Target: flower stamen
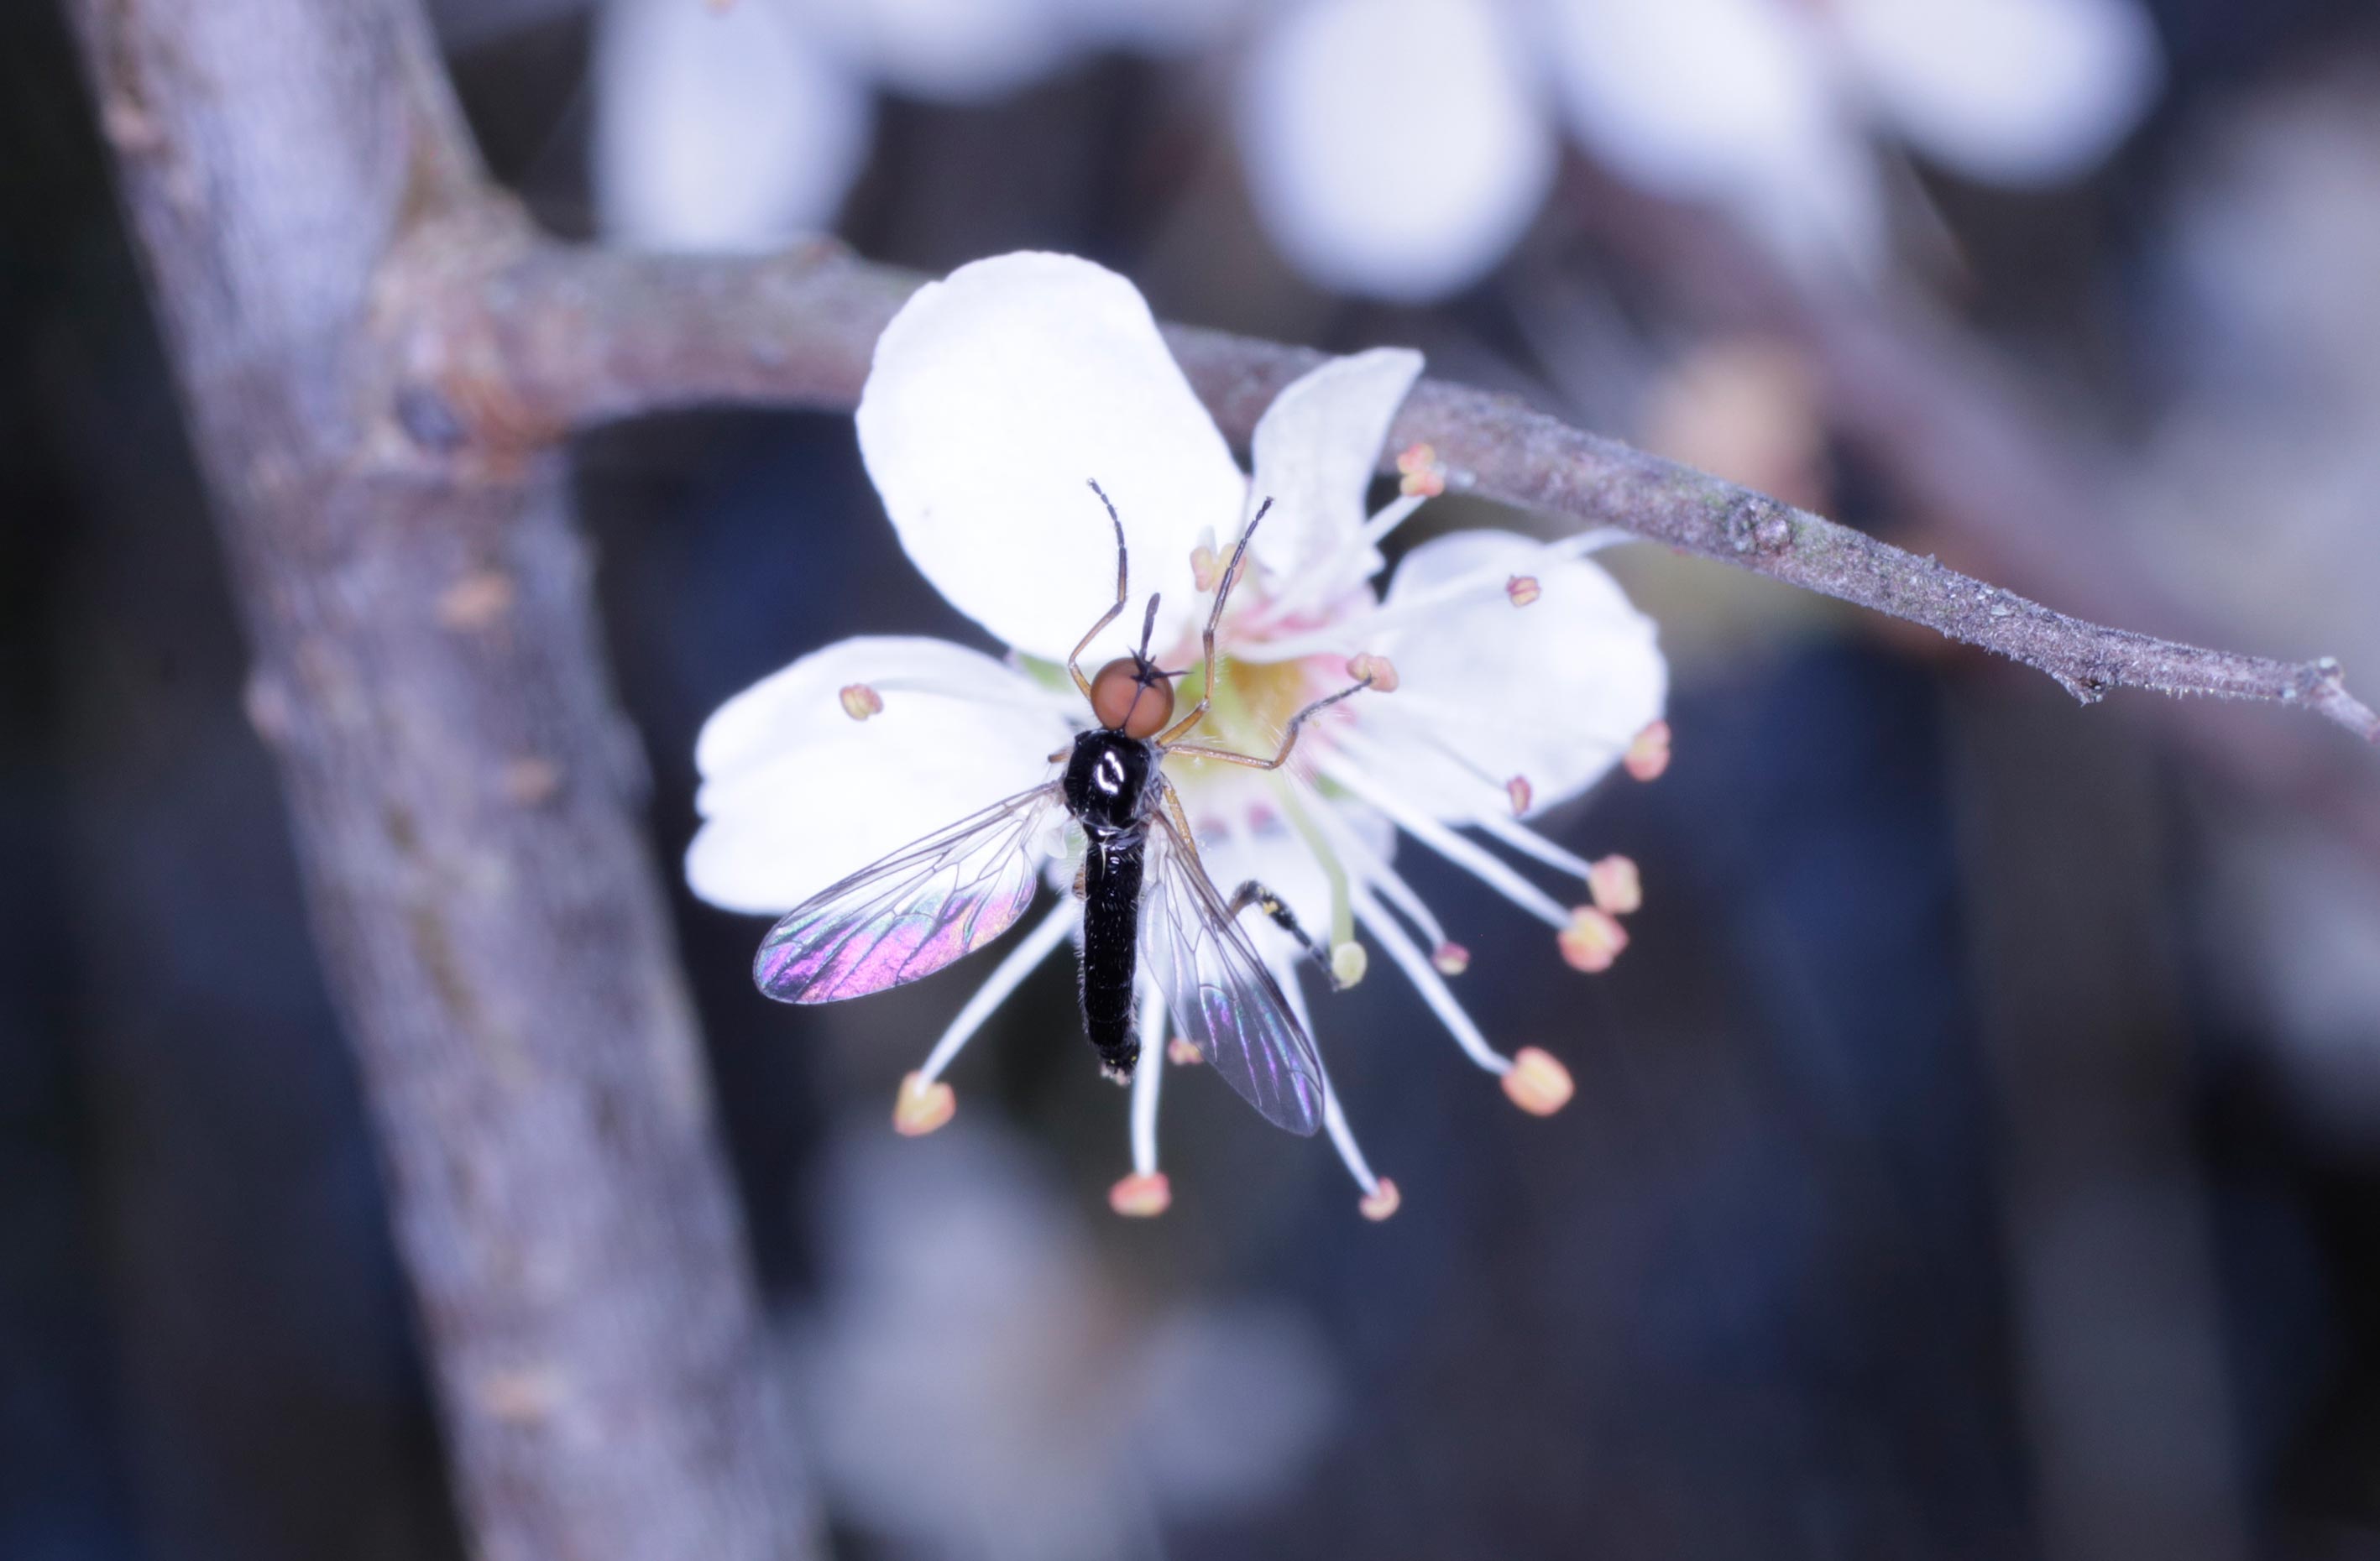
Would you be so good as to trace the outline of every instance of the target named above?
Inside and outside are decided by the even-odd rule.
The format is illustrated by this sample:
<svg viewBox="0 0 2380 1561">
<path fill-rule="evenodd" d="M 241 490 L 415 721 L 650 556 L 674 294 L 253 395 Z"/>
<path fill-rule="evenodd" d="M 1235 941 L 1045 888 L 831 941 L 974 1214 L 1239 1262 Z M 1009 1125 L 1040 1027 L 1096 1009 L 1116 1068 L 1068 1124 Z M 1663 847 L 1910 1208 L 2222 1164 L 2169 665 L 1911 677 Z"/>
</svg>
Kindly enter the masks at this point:
<svg viewBox="0 0 2380 1561">
<path fill-rule="evenodd" d="M 1338 978 L 1338 950 L 1354 942 L 1354 925 L 1348 872 L 1333 846 L 1315 822 L 1315 813 L 1307 809 L 1293 779 L 1276 774 L 1272 788 L 1285 817 L 1314 856 L 1325 874 L 1330 895 L 1330 936 L 1333 977 Z"/>
<path fill-rule="evenodd" d="M 1482 813 L 1477 825 L 1490 836 L 1525 856 L 1583 880 L 1590 877 L 1591 865 L 1586 860 L 1518 821 L 1491 813 Z"/>
<path fill-rule="evenodd" d="M 1135 1174 L 1121 1178 L 1110 1189 L 1109 1201 L 1112 1212 L 1125 1217 L 1154 1217 L 1166 1212 L 1171 1203 L 1170 1180 L 1163 1173 Z"/>
<path fill-rule="evenodd" d="M 1368 969 L 1368 956 L 1362 943 L 1351 938 L 1334 945 L 1330 953 L 1330 964 L 1333 982 L 1342 991 L 1359 985 Z"/>
<path fill-rule="evenodd" d="M 1150 1057 L 1134 1071 L 1130 1113 L 1130 1140 L 1135 1172 L 1141 1178 L 1157 1177 L 1159 1168 L 1157 1138 L 1158 1110 L 1165 1068 Z M 1163 1034 L 1168 1022 L 1166 998 L 1154 981 L 1143 977 L 1138 1032 L 1145 1038 Z"/>
<path fill-rule="evenodd" d="M 1376 902 L 1366 896 L 1357 899 L 1357 917 L 1402 970 L 1468 1057 L 1481 1069 L 1500 1076 L 1511 1071 L 1513 1063 L 1495 1050 L 1452 995 L 1428 960 Z"/>
<path fill-rule="evenodd" d="M 1549 1054 L 1535 1047 L 1524 1047 L 1515 1055 L 1512 1069 L 1501 1081 L 1507 1096 L 1528 1114 L 1544 1117 L 1559 1112 L 1572 1097 L 1575 1086 L 1568 1069 Z"/>
<path fill-rule="evenodd" d="M 1329 1081 L 1326 1069 L 1324 1080 L 1324 1129 L 1350 1174 L 1364 1193 L 1358 1207 L 1372 1221 L 1384 1220 L 1394 1213 L 1401 1200 L 1393 1181 L 1375 1176 L 1355 1141 L 1336 1092 Z M 1313 1021 L 1293 967 L 1279 959 L 1268 955 L 1268 961 L 1299 1023 L 1310 1036 L 1314 1033 Z"/>
<path fill-rule="evenodd" d="M 1473 571 L 1399 600 L 1384 603 L 1304 633 L 1238 647 L 1233 653 L 1236 659 L 1275 661 L 1327 653 L 1345 653 L 1351 644 L 1377 640 L 1384 631 L 1427 620 L 1451 606 L 1493 596 L 1504 595 L 1512 572 L 1505 565 Z M 1551 562 L 1582 556 L 1628 534 L 1597 531 L 1563 538 L 1540 547 L 1537 557 Z"/>
<path fill-rule="evenodd" d="M 1395 693 L 1400 682 L 1396 668 L 1387 657 L 1366 651 L 1351 658 L 1347 661 L 1347 674 L 1351 679 L 1369 682 L 1371 692 L 1382 694 Z"/>
<path fill-rule="evenodd" d="M 1586 875 L 1591 898 L 1597 908 L 1615 915 L 1631 914 L 1642 907 L 1642 877 L 1635 863 L 1626 855 L 1611 854 L 1594 862 Z"/>
<path fill-rule="evenodd" d="M 1324 774 L 1342 787 L 1378 809 L 1410 835 L 1456 865 L 1463 868 L 1546 925 L 1560 929 L 1569 926 L 1572 916 L 1564 907 L 1479 845 L 1411 805 L 1377 780 L 1375 775 L 1358 764 L 1325 763 Z"/>
<path fill-rule="evenodd" d="M 1375 547 L 1422 506 L 1431 495 L 1420 494 L 1407 494 L 1391 501 L 1366 521 L 1359 535 L 1359 546 Z"/>
<path fill-rule="evenodd" d="M 1190 557 L 1194 588 L 1201 595 L 1212 592 L 1220 579 L 1224 560 L 1217 546 L 1214 531 L 1210 527 L 1203 529 Z"/>
<path fill-rule="evenodd" d="M 1597 906 L 1574 907 L 1571 924 L 1558 935 L 1557 942 L 1563 960 L 1573 968 L 1586 974 L 1600 974 L 1609 970 L 1629 943 L 1629 936 L 1615 916 Z"/>
<path fill-rule="evenodd" d="M 1401 476 L 1400 490 L 1404 495 L 1427 498 L 1439 496 L 1444 492 L 1447 470 L 1432 445 L 1427 442 L 1416 442 L 1400 453 L 1394 463 Z"/>
<path fill-rule="evenodd" d="M 1338 810 L 1325 805 L 1314 811 L 1314 817 L 1349 865 L 1351 877 L 1383 895 L 1391 906 L 1436 948 L 1451 948 L 1442 926 L 1406 882 L 1393 869 L 1340 815 Z"/>
<path fill-rule="evenodd" d="M 978 1028 L 1035 968 L 1063 942 L 1079 920 L 1079 902 L 1071 896 L 1062 896 L 1057 905 L 1014 947 L 961 1009 L 934 1046 L 923 1068 L 912 1077 L 932 1085 Z"/>
<path fill-rule="evenodd" d="M 952 1119 L 955 1110 L 954 1092 L 947 1083 L 929 1080 L 914 1071 L 905 1076 L 897 1092 L 892 1121 L 896 1132 L 904 1136 L 921 1136 L 933 1132 Z"/>
<path fill-rule="evenodd" d="M 1667 769 L 1670 757 L 1671 731 L 1666 720 L 1656 720 L 1639 732 L 1627 750 L 1622 761 L 1628 775 L 1640 781 L 1650 781 L 1658 778 Z"/>
<path fill-rule="evenodd" d="M 864 721 L 883 710 L 883 701 L 878 690 L 864 682 L 844 685 L 839 692 L 839 701 L 845 714 L 854 721 Z"/>
</svg>

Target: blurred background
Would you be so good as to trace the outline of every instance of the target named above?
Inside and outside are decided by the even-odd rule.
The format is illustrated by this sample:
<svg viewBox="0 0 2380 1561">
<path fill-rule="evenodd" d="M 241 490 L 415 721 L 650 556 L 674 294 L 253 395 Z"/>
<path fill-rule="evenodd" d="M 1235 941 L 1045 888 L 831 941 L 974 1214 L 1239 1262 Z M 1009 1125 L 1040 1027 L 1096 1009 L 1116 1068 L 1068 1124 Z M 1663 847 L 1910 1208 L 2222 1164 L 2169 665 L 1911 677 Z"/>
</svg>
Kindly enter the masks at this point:
<svg viewBox="0 0 2380 1561">
<path fill-rule="evenodd" d="M 1150 1223 L 1111 1217 L 1105 1190 L 1128 1166 L 1122 1110 L 1085 1061 L 1063 964 L 1040 971 L 958 1064 L 959 1119 L 927 1141 L 890 1134 L 892 1088 L 972 985 L 933 982 L 844 1010 L 778 1010 L 747 986 L 757 924 L 676 898 L 751 1229 L 841 1553 L 852 1556 L 2380 1557 L 2380 759 L 2304 717 L 2122 696 L 2086 712 L 2037 675 L 1744 575 L 1640 548 L 1612 555 L 1673 659 L 1676 762 L 1656 786 L 1618 782 L 1548 821 L 1565 844 L 1642 863 L 1647 902 L 1617 969 L 1585 982 L 1475 882 L 1408 847 L 1408 875 L 1477 957 L 1463 996 L 1490 1035 L 1562 1056 L 1580 1090 L 1551 1121 L 1524 1119 L 1470 1069 L 1386 971 L 1329 1007 L 1321 1041 L 1373 1162 L 1404 1189 L 1403 1212 L 1374 1227 L 1327 1150 L 1272 1131 L 1220 1091 L 1178 1091 L 1166 1132 L 1175 1208 Z M 448 0 L 437 13 L 460 91 L 496 172 L 553 232 L 662 248 L 756 248 L 829 227 L 865 255 L 931 272 L 1022 246 L 1079 251 L 1131 274 L 1166 317 L 1348 350 L 1378 344 L 1826 513 L 2088 618 L 2252 652 L 2339 656 L 2368 698 L 2380 676 L 2380 16 L 2353 0 L 1330 0 L 1165 5 L 1161 0 Z M 208 518 L 60 18 L 27 2 L 0 8 L 0 1556 L 442 1558 L 460 1552 L 351 1063 L 320 983 L 270 764 L 242 715 L 243 657 Z M 584 442 L 576 466 L 621 686 L 650 758 L 655 853 L 674 864 L 692 831 L 692 735 L 728 693 L 849 633 L 933 633 L 984 643 L 901 558 L 841 417 L 732 413 L 659 418 Z M 1441 501 L 1399 536 L 1512 518 Z"/>
</svg>

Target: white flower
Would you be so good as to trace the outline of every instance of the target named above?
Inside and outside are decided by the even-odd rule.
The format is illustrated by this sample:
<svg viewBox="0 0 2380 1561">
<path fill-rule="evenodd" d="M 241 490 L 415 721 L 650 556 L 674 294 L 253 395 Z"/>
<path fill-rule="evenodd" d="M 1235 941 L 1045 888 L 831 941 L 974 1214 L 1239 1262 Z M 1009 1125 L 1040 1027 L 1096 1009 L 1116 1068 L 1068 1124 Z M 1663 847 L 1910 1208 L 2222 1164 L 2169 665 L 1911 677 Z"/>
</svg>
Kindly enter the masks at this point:
<svg viewBox="0 0 2380 1561">
<path fill-rule="evenodd" d="M 826 229 L 864 163 L 873 136 L 874 95 L 878 88 L 946 103 L 980 103 L 1017 90 L 1100 46 L 1161 51 L 1184 46 L 1229 18 L 1232 0 L 604 0 L 594 60 L 593 184 L 604 230 L 617 240 L 651 248 L 757 250 Z"/>
<path fill-rule="evenodd" d="M 1291 768 L 1269 773 L 1178 756 L 1167 761 L 1212 877 L 1224 890 L 1249 877 L 1273 888 L 1323 943 L 1342 983 L 1361 976 L 1368 936 L 1469 1055 L 1528 1110 L 1555 1110 L 1570 1093 L 1561 1066 L 1535 1047 L 1507 1058 L 1473 1025 L 1447 985 L 1463 953 L 1392 866 L 1399 831 L 1470 870 L 1549 929 L 1565 959 L 1599 970 L 1626 940 L 1616 916 L 1635 907 L 1634 872 L 1578 858 L 1522 821 L 1582 793 L 1624 757 L 1639 776 L 1658 769 L 1666 672 L 1651 624 L 1586 556 L 1594 538 L 1548 543 L 1497 530 L 1451 533 L 1415 547 L 1379 596 L 1378 545 L 1442 479 L 1426 450 L 1407 453 L 1406 494 L 1367 517 L 1364 499 L 1391 418 L 1422 367 L 1415 352 L 1384 348 L 1329 363 L 1281 392 L 1256 431 L 1254 481 L 1238 468 L 1129 282 L 1079 259 L 1022 253 L 975 263 L 918 292 L 881 336 L 856 421 L 866 463 L 908 556 L 950 601 L 1011 649 L 1005 660 L 932 638 L 857 638 L 824 647 L 733 698 L 709 720 L 698 744 L 702 825 L 687 854 L 689 883 L 710 902 L 775 914 L 923 834 L 1047 780 L 1088 713 L 1057 665 L 1115 595 L 1113 534 L 1086 479 L 1112 495 L 1128 538 L 1135 602 L 1084 657 L 1095 666 L 1136 638 L 1146 593 L 1162 593 L 1152 647 L 1167 667 L 1194 663 L 1218 563 L 1260 497 L 1274 500 L 1220 628 L 1215 710 L 1198 741 L 1270 755 L 1291 712 L 1369 669 L 1377 684 L 1310 726 Z M 1002 956 L 903 1091 L 895 1119 L 909 1131 L 938 1127 L 953 1106 L 941 1071 L 997 1004 L 1076 931 L 1078 902 L 1065 892 Z M 1145 1060 L 1135 1080 L 1132 1175 L 1116 1187 L 1120 1211 L 1154 1213 L 1169 1196 L 1155 1155 L 1164 1003 L 1145 979 Z M 1394 1208 L 1395 1189 L 1371 1173 L 1328 1091 L 1324 1122 L 1377 1216 Z M 1297 945 L 1254 914 L 1250 935 L 1304 1019 Z M 1560 877 L 1568 891 L 1550 894 L 1478 836 Z"/>
<path fill-rule="evenodd" d="M 1554 117 L 1621 176 L 1664 196 L 1720 205 L 1804 270 L 1875 271 L 1886 247 L 1885 188 L 1870 139 L 1890 138 L 1974 179 L 2022 187 L 2067 180 L 2095 165 L 2138 120 L 2158 88 L 2162 68 L 2154 31 L 2137 0 L 1306 0 L 1258 42 L 1239 99 L 1240 137 L 1258 212 L 1286 256 L 1318 281 L 1340 289 L 1414 302 L 1439 296 L 1484 276 L 1530 221 L 1554 181 Z"/>
</svg>

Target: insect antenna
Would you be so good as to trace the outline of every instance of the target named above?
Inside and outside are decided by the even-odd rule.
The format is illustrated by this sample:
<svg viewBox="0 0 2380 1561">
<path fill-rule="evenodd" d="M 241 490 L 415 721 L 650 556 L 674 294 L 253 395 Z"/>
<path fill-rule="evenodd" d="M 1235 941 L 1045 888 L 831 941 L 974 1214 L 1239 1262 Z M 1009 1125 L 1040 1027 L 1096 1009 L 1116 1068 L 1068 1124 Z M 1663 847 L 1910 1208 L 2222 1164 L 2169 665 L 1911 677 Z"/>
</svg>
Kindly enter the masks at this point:
<svg viewBox="0 0 2380 1561">
<path fill-rule="evenodd" d="M 1154 623 L 1161 599 L 1160 593 L 1153 593 L 1148 599 L 1143 631 L 1135 659 L 1146 664 L 1148 660 L 1148 653 L 1153 634 Z"/>
<path fill-rule="evenodd" d="M 1206 669 L 1206 678 L 1199 700 L 1186 715 L 1157 737 L 1160 745 L 1169 745 L 1196 726 L 1209 707 L 1217 672 L 1215 664 L 1215 635 L 1230 592 L 1241 568 L 1254 531 L 1273 506 L 1273 498 L 1267 496 L 1245 527 L 1230 559 L 1217 583 L 1214 599 L 1202 636 L 1202 664 Z"/>
<path fill-rule="evenodd" d="M 1067 669 L 1073 680 L 1087 700 L 1092 695 L 1091 682 L 1080 670 L 1079 658 L 1100 632 L 1123 611 L 1128 599 L 1128 555 L 1124 530 L 1115 506 L 1096 479 L 1087 479 L 1087 484 L 1106 508 L 1115 533 L 1118 557 L 1118 578 L 1116 602 L 1096 622 L 1068 657 Z"/>
<path fill-rule="evenodd" d="M 1211 642 L 1230 591 L 1236 580 L 1254 532 L 1273 505 L 1273 498 L 1267 496 L 1243 531 L 1230 560 L 1218 583 L 1216 595 L 1206 633 L 1206 639 L 1211 656 Z"/>
</svg>

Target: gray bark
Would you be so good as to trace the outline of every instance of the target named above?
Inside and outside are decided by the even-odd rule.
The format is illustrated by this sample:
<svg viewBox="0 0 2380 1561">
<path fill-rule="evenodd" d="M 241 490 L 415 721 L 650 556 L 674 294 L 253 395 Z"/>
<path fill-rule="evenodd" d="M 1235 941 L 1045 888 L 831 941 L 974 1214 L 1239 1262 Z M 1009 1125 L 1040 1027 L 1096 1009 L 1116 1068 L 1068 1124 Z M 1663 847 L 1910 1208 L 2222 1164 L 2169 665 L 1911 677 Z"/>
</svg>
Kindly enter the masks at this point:
<svg viewBox="0 0 2380 1561">
<path fill-rule="evenodd" d="M 435 1376 L 465 1531 L 488 1561 L 686 1556 L 722 1561 L 808 1554 L 814 1533 L 658 882 L 638 829 L 638 753 L 606 683 L 580 543 L 552 447 L 492 450 L 433 408 L 390 396 L 391 355 L 421 284 L 456 257 L 519 242 L 518 223 L 486 189 L 417 11 L 397 0 L 73 0 L 73 17 L 214 504 L 255 659 L 249 713 L 280 763 L 319 946 L 359 1059 L 389 1177 L 397 1236 Z"/>
</svg>

